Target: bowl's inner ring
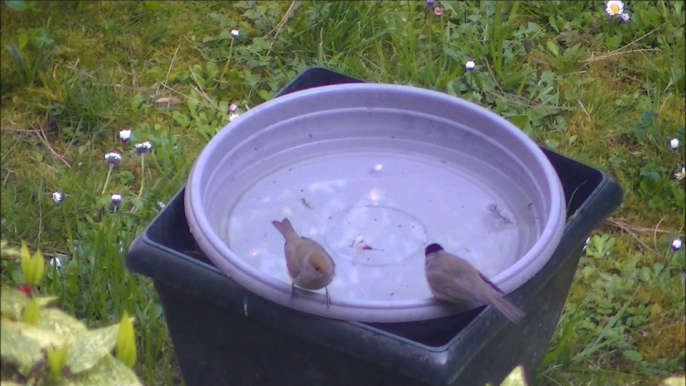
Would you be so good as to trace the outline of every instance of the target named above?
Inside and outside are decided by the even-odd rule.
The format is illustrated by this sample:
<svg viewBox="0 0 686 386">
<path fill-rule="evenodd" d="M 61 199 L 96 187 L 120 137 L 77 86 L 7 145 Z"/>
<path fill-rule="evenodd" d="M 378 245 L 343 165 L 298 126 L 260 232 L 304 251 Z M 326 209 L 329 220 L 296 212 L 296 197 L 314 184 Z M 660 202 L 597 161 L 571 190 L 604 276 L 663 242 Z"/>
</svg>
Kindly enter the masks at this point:
<svg viewBox="0 0 686 386">
<path fill-rule="evenodd" d="M 491 164 L 483 155 L 483 148 L 493 145 L 471 141 L 468 146 L 448 146 L 432 142 L 403 137 L 402 131 L 392 130 L 392 135 L 354 137 L 319 130 L 320 136 L 309 136 L 301 145 L 260 152 L 263 142 L 259 135 L 240 144 L 226 158 L 239 157 L 243 162 L 224 162 L 223 174 L 214 174 L 211 184 L 212 207 L 207 212 L 212 226 L 233 252 L 256 270 L 290 285 L 284 258 L 283 239 L 270 222 L 288 217 L 299 234 L 314 239 L 324 246 L 336 261 L 336 277 L 329 287 L 332 298 L 363 300 L 405 300 L 431 297 L 423 272 L 425 245 L 437 241 L 448 251 L 467 259 L 486 275 L 492 278 L 513 264 L 537 242 L 542 226 L 537 203 L 512 175 Z M 280 131 L 282 136 L 296 138 L 303 129 L 301 124 L 298 129 Z M 378 126 L 377 133 L 383 134 L 385 125 L 382 120 L 367 123 Z M 251 162 L 245 160 L 251 152 L 253 157 Z"/>
</svg>

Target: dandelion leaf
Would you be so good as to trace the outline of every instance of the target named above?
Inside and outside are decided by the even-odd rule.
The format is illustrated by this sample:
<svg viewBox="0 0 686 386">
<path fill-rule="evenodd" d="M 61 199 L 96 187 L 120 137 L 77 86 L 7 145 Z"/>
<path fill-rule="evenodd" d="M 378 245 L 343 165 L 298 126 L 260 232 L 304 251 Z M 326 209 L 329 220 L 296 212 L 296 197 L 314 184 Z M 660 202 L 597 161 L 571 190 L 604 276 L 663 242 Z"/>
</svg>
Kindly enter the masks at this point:
<svg viewBox="0 0 686 386">
<path fill-rule="evenodd" d="M 525 377 L 524 370 L 522 366 L 518 366 L 508 375 L 500 386 L 527 386 L 527 381 L 526 383 Z"/>
<path fill-rule="evenodd" d="M 73 374 L 76 374 L 92 368 L 104 357 L 108 355 L 113 349 L 116 343 L 119 328 L 118 324 L 90 331 L 84 331 L 75 336 L 74 344 L 70 348 L 67 364 Z"/>
<path fill-rule="evenodd" d="M 87 331 L 86 326 L 81 322 L 60 310 L 56 309 L 45 309 L 41 311 L 39 322 L 39 326 L 48 330 L 75 337 Z"/>
<path fill-rule="evenodd" d="M 3 317 L 0 323 L 0 354 L 2 361 L 13 364 L 23 371 L 31 368 L 38 362 L 44 359 L 44 353 L 41 351 L 51 345 L 60 346 L 68 342 L 69 337 L 21 322 L 17 322 Z"/>
<path fill-rule="evenodd" d="M 29 300 L 27 296 L 14 288 L 3 286 L 0 291 L 0 310 L 3 315 L 16 320 L 21 319 L 25 307 Z M 56 297 L 36 297 L 35 299 L 39 306 L 43 307 L 58 298 Z"/>
<path fill-rule="evenodd" d="M 133 371 L 120 361 L 116 359 L 110 354 L 105 354 L 89 371 L 85 371 L 75 375 L 69 379 L 64 379 L 60 386 L 91 386 L 95 385 L 102 386 L 142 386 Z"/>
<path fill-rule="evenodd" d="M 666 379 L 659 385 L 662 386 L 686 386 L 686 376 L 682 375 L 683 376 L 674 376 Z"/>
</svg>

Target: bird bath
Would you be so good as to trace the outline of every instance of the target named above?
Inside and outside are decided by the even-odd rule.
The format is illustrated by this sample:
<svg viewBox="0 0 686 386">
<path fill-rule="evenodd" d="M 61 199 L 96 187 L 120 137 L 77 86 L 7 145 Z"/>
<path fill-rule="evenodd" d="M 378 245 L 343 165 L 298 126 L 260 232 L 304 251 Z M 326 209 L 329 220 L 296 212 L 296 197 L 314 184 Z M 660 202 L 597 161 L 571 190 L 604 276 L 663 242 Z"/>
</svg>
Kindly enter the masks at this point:
<svg viewBox="0 0 686 386">
<path fill-rule="evenodd" d="M 187 186 L 186 211 L 193 236 L 202 250 L 227 275 L 257 295 L 305 312 L 346 320 L 391 323 L 435 319 L 475 308 L 480 304 L 449 305 L 433 299 L 423 276 L 424 246 L 435 241 L 469 261 L 508 294 L 527 281 L 545 264 L 559 242 L 565 219 L 564 197 L 557 174 L 543 153 L 528 137 L 501 117 L 471 103 L 436 92 L 405 86 L 360 84 L 324 87 L 302 91 L 265 103 L 233 121 L 209 143 L 196 162 Z M 329 308 L 322 302 L 323 295 L 301 290 L 293 301 L 283 253 L 283 239 L 270 222 L 288 217 L 299 234 L 314 239 L 326 248 L 337 263 L 336 277 L 329 287 L 332 303 Z"/>
</svg>

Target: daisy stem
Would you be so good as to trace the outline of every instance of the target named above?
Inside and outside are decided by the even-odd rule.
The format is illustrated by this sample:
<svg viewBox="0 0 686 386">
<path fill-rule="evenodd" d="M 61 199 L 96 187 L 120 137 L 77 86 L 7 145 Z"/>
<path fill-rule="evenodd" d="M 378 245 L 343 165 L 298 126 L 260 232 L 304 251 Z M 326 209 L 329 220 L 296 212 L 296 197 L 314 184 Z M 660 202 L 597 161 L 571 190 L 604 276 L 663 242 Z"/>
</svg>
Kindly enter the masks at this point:
<svg viewBox="0 0 686 386">
<path fill-rule="evenodd" d="M 105 183 L 102 190 L 101 194 L 104 194 L 109 183 L 111 176 L 112 171 L 114 167 L 114 164 L 109 164 L 108 174 L 107 175 Z"/>
<path fill-rule="evenodd" d="M 473 72 L 470 72 L 470 91 L 473 92 L 474 92 L 473 87 Z"/>
<path fill-rule="evenodd" d="M 141 155 L 141 182 L 140 189 L 138 195 L 139 199 L 142 195 L 144 187 L 145 175 L 145 153 L 144 153 L 142 154 Z"/>
<path fill-rule="evenodd" d="M 224 75 L 227 70 L 232 58 L 232 52 L 234 43 L 234 39 L 232 39 L 230 44 L 229 53 L 227 58 L 227 62 L 226 62 L 221 74 L 220 73 L 220 77 L 217 79 L 224 79 Z"/>
</svg>

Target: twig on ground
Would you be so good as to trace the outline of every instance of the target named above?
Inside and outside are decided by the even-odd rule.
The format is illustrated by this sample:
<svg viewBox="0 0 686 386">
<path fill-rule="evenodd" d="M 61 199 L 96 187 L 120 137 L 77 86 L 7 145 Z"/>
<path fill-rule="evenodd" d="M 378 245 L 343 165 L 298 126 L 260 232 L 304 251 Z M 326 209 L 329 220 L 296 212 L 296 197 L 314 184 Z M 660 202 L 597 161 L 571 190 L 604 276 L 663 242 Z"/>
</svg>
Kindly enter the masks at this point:
<svg viewBox="0 0 686 386">
<path fill-rule="evenodd" d="M 649 52 L 658 51 L 658 48 L 643 49 L 639 49 L 628 51 L 623 51 L 632 45 L 636 43 L 653 33 L 661 29 L 667 24 L 663 22 L 663 24 L 657 27 L 638 38 L 631 42 L 610 52 L 596 57 L 592 54 L 591 58 L 586 59 L 582 61 L 584 65 L 588 65 L 595 62 L 607 59 L 614 56 L 632 53 L 641 52 Z"/>
<path fill-rule="evenodd" d="M 269 56 L 272 50 L 274 43 L 285 25 L 291 17 L 295 9 L 299 6 L 298 2 L 293 0 L 284 15 L 279 22 L 275 27 L 275 28 L 268 32 L 264 37 L 265 38 L 273 33 L 275 33 L 271 41 L 270 45 L 266 54 L 266 56 Z"/>
<path fill-rule="evenodd" d="M 637 234 L 633 231 L 629 225 L 623 222 L 610 219 L 604 221 L 605 224 L 618 228 L 628 234 L 639 243 L 639 246 L 643 247 L 644 250 L 659 255 L 658 251 L 652 248 L 643 242 Z"/>
<path fill-rule="evenodd" d="M 63 163 L 69 168 L 71 168 L 70 164 L 65 157 L 56 152 L 49 142 L 45 129 L 45 123 L 48 118 L 47 112 L 44 120 L 39 123 L 39 130 L 36 130 L 37 135 L 39 138 L 46 146 L 53 156 Z"/>
<path fill-rule="evenodd" d="M 180 47 L 180 42 L 177 46 L 175 51 L 170 62 L 170 64 L 164 81 L 163 84 L 166 85 L 168 84 L 168 80 L 176 57 Z M 155 91 L 155 94 L 157 94 L 159 90 L 160 85 L 159 82 Z"/>
</svg>

